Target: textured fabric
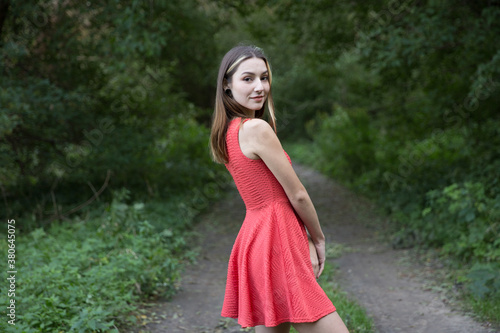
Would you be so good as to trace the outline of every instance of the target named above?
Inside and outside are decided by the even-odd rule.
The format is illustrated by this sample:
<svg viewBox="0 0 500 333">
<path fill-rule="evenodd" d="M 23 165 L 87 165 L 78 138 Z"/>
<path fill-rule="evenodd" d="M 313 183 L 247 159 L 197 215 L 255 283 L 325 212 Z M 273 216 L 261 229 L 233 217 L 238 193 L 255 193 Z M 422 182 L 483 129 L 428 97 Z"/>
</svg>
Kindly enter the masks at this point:
<svg viewBox="0 0 500 333">
<path fill-rule="evenodd" d="M 222 311 L 222 316 L 236 318 L 242 327 L 252 327 L 257 325 L 274 326 L 284 322 L 313 322 L 330 313 L 335 312 L 335 308 L 315 279 L 309 253 L 307 235 L 304 225 L 292 207 L 281 185 L 262 160 L 253 160 L 245 156 L 240 149 L 238 137 L 241 121 L 240 117 L 232 120 L 229 126 L 226 139 L 229 161 L 226 166 L 233 178 L 246 207 L 246 216 L 233 246 L 228 266 L 226 289 Z"/>
</svg>

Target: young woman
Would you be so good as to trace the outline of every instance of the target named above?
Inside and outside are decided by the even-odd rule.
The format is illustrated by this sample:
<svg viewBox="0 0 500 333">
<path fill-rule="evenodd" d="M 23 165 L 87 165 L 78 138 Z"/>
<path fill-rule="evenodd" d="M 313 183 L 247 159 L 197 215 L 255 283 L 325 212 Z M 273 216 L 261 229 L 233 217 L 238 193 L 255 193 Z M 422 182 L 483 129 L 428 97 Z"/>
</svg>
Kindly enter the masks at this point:
<svg viewBox="0 0 500 333">
<path fill-rule="evenodd" d="M 225 296 L 221 316 L 236 318 L 242 327 L 256 327 L 256 333 L 271 332 L 276 333 L 289 332 L 291 324 L 301 333 L 343 333 L 348 331 L 333 305 L 319 285 L 316 280 L 323 271 L 325 260 L 325 239 L 314 207 L 307 192 L 292 168 L 290 159 L 284 151 L 276 134 L 276 124 L 271 89 L 272 76 L 269 64 L 261 49 L 253 46 L 236 46 L 223 57 L 218 76 L 216 98 L 210 142 L 214 161 L 224 163 L 231 174 L 246 206 L 246 216 L 234 244 L 229 261 Z M 267 108 L 269 121 L 261 120 Z M 310 236 L 309 243 L 306 228 Z"/>
</svg>

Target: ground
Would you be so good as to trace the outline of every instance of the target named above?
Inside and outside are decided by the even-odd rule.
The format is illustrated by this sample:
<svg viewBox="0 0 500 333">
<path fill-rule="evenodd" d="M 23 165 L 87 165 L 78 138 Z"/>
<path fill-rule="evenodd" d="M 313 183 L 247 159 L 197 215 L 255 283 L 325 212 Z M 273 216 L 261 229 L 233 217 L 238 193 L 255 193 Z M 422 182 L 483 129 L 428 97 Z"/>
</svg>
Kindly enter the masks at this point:
<svg viewBox="0 0 500 333">
<path fill-rule="evenodd" d="M 408 250 L 394 250 L 382 238 L 384 222 L 375 212 L 371 204 L 317 172 L 300 165 L 295 168 L 315 204 L 327 241 L 343 244 L 348 250 L 338 259 L 332 260 L 339 268 L 338 279 L 341 287 L 367 309 L 368 314 L 373 317 L 378 333 L 404 332 L 409 333 L 489 333 L 495 331 L 477 322 L 470 317 L 450 305 L 446 296 L 430 287 L 429 274 L 418 274 L 426 268 L 409 259 Z M 171 301 L 155 304 L 149 311 L 149 316 L 156 319 L 141 330 L 144 332 L 165 333 L 224 333 L 243 332 L 234 320 L 222 318 L 220 314 L 224 292 L 227 264 L 232 245 L 245 214 L 245 206 L 234 188 L 226 198 L 216 204 L 200 217 L 196 228 L 200 253 L 197 263 L 189 266 L 184 272 L 179 293 Z"/>
</svg>

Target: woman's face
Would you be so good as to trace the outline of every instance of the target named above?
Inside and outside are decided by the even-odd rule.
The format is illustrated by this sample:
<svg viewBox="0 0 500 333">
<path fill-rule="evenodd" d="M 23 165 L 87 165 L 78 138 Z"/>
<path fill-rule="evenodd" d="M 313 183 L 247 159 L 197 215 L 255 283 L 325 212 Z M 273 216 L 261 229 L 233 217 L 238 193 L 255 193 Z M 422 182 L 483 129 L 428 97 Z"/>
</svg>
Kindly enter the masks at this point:
<svg viewBox="0 0 500 333">
<path fill-rule="evenodd" d="M 241 62 L 236 71 L 233 75 L 230 82 L 227 87 L 231 90 L 234 100 L 244 107 L 250 110 L 261 110 L 268 96 L 270 89 L 269 74 L 264 60 L 259 58 L 250 58 Z"/>
</svg>

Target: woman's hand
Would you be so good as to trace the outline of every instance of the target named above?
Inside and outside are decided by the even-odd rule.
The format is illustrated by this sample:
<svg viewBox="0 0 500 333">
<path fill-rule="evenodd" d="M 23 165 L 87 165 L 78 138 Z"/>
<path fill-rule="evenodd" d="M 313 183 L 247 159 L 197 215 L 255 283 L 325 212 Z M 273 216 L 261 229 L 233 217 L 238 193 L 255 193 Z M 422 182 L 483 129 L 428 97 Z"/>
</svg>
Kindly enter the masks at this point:
<svg viewBox="0 0 500 333">
<path fill-rule="evenodd" d="M 317 244 L 313 242 L 311 238 L 307 238 L 309 239 L 309 248 L 311 261 L 315 277 L 318 279 L 322 273 L 324 268 L 325 258 L 325 242 L 318 242 Z"/>
</svg>

